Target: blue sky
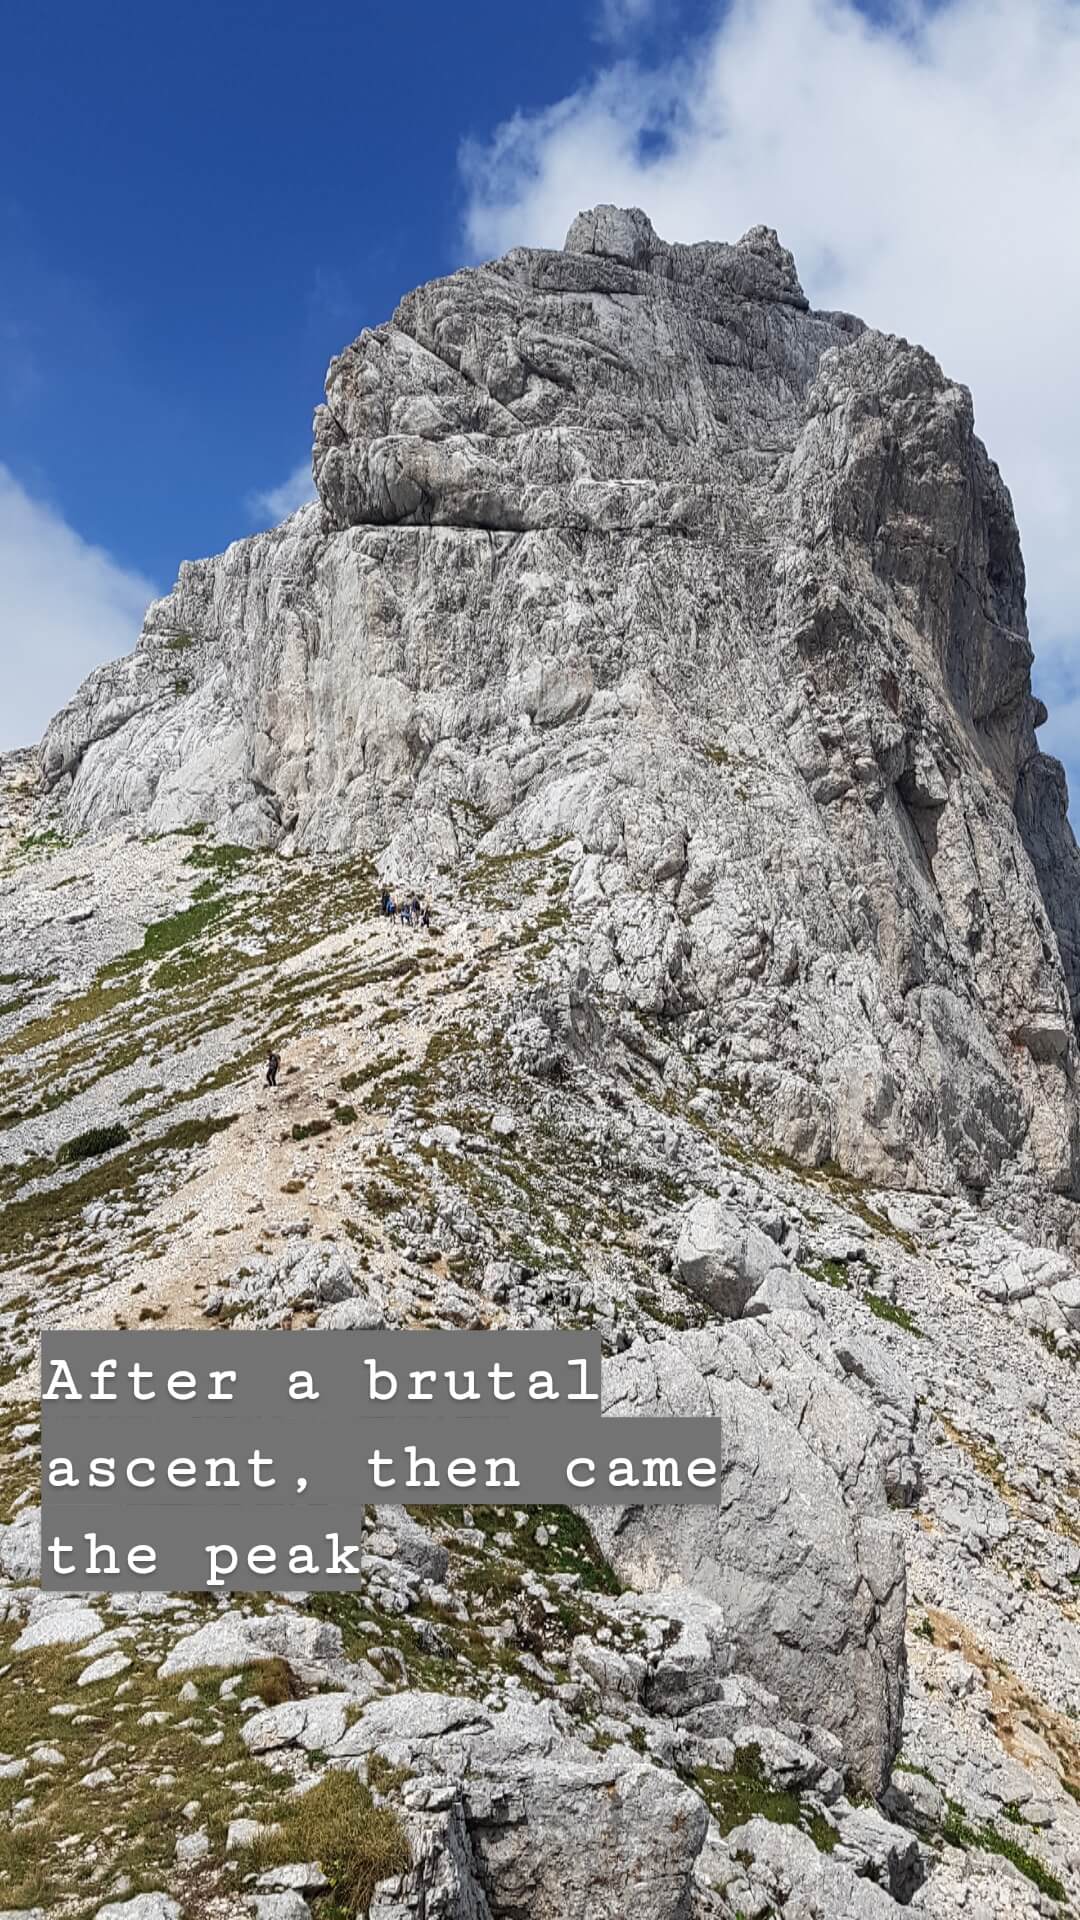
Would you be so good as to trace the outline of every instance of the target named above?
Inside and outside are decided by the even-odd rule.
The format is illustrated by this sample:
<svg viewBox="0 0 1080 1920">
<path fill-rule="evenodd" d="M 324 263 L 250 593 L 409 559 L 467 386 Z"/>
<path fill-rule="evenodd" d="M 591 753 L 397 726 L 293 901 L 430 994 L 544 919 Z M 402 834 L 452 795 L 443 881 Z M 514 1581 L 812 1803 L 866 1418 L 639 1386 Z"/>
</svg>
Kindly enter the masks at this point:
<svg viewBox="0 0 1080 1920">
<path fill-rule="evenodd" d="M 537 108 L 575 88 L 603 51 L 587 9 L 555 0 L 542 16 L 492 0 L 404 7 L 287 0 L 186 0 L 182 9 L 113 0 L 103 6 L 45 3 L 7 11 L 0 78 L 0 346 L 0 457 L 28 488 L 46 493 L 83 537 L 166 585 L 183 557 L 215 551 L 247 528 L 245 497 L 281 482 L 303 455 L 328 359 L 367 324 L 384 320 L 407 288 L 462 263 L 465 192 L 457 160 L 463 138 L 486 139 L 509 110 Z"/>
<path fill-rule="evenodd" d="M 1074 225 L 1080 170 L 1074 137 L 1079 0 L 905 0 L 898 20 L 850 0 L 550 0 L 543 12 L 482 0 L 449 7 L 189 0 L 185 8 L 43 0 L 5 14 L 0 69 L 0 642 L 11 702 L 0 745 L 32 737 L 92 663 L 133 643 L 144 599 L 171 586 L 180 560 L 214 551 L 286 509 L 309 454 L 310 419 L 329 357 L 419 281 L 518 241 L 558 242 L 576 209 L 606 197 L 643 203 L 667 238 L 732 237 L 760 219 L 780 228 L 813 298 L 922 340 L 974 391 L 979 424 L 1014 489 L 1028 560 L 1040 683 L 1056 711 L 1049 742 L 1080 771 L 1077 651 L 1080 378 L 1070 368 L 1080 272 L 1061 242 Z"/>
</svg>

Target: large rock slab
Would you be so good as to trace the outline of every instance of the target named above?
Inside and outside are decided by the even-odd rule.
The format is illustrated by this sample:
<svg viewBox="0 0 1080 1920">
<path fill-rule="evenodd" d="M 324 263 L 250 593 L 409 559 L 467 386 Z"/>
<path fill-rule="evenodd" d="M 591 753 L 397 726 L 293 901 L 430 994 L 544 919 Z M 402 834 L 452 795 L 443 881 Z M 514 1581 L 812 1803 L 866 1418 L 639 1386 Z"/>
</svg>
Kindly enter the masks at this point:
<svg viewBox="0 0 1080 1920">
<path fill-rule="evenodd" d="M 170 1896 L 162 1892 L 150 1892 L 137 1895 L 129 1899 L 108 1903 L 97 1910 L 96 1920 L 181 1920 L 181 1905 Z"/>
<path fill-rule="evenodd" d="M 819 1916 L 844 1916 L 844 1920 L 897 1920 L 903 1910 L 886 1890 L 859 1874 L 852 1866 L 818 1850 L 811 1838 L 797 1828 L 755 1817 L 726 1836 L 729 1853 L 746 1861 L 757 1897 L 782 1902 L 784 1912 L 794 1920 L 819 1920 Z"/>
<path fill-rule="evenodd" d="M 285 1747 L 297 1746 L 303 1749 L 321 1751 L 332 1747 L 344 1736 L 350 1708 L 355 1707 L 355 1697 L 348 1693 L 325 1693 L 308 1698 L 285 1702 L 256 1713 L 242 1726 L 242 1738 L 249 1751 L 259 1754 L 272 1752 Z"/>
<path fill-rule="evenodd" d="M 375 1750 L 421 1777 L 432 1775 L 453 1784 L 479 1881 L 494 1914 L 528 1914 L 542 1920 L 580 1913 L 594 1920 L 685 1920 L 694 1866 L 709 1823 L 705 1804 L 670 1772 L 653 1766 L 622 1745 L 598 1754 L 574 1735 L 551 1705 L 513 1701 L 500 1713 L 451 1696 L 408 1693 L 372 1702 L 328 1756 L 331 1763 L 366 1770 L 366 1755 Z M 408 1790 L 418 1805 L 440 1799 L 421 1785 Z M 464 1911 L 481 1915 L 474 1890 Z"/>
<path fill-rule="evenodd" d="M 630 1629 L 636 1642 L 632 1653 L 619 1653 L 588 1635 L 578 1636 L 572 1649 L 575 1672 L 597 1687 L 606 1703 L 638 1700 L 649 1714 L 681 1719 L 720 1698 L 734 1661 L 732 1638 L 720 1608 L 705 1596 L 688 1588 L 668 1589 L 658 1594 L 623 1593 L 605 1609 L 609 1617 Z"/>
<path fill-rule="evenodd" d="M 41 1597 L 45 1603 L 34 1606 L 27 1625 L 14 1643 L 14 1652 L 19 1653 L 50 1646 L 79 1645 L 98 1636 L 102 1628 L 101 1617 L 86 1605 L 75 1600 L 65 1602 L 64 1597 L 50 1595 Z"/>
<path fill-rule="evenodd" d="M 344 1658 L 340 1629 L 328 1622 L 283 1608 L 258 1616 L 246 1616 L 230 1610 L 175 1643 L 157 1670 L 164 1679 L 208 1667 L 235 1670 L 274 1658 L 282 1658 L 301 1674 L 319 1681 L 334 1677 L 357 1697 L 366 1697 L 380 1684 L 378 1675 L 365 1662 L 351 1663 Z"/>
<path fill-rule="evenodd" d="M 880 1791 L 899 1741 L 904 1653 L 905 1573 L 902 1541 L 886 1507 L 883 1464 L 875 1451 L 875 1423 L 854 1395 L 821 1367 L 795 1355 L 760 1320 L 717 1339 L 709 1334 L 682 1334 L 649 1346 L 640 1343 L 605 1364 L 605 1411 L 615 1415 L 710 1415 L 719 1421 L 721 1479 L 716 1507 L 591 1509 L 589 1519 L 605 1552 L 623 1578 L 636 1589 L 655 1591 L 678 1582 L 704 1594 L 719 1607 L 736 1663 L 776 1694 L 790 1719 L 822 1726 L 839 1738 L 847 1768 L 867 1791 Z"/>
</svg>

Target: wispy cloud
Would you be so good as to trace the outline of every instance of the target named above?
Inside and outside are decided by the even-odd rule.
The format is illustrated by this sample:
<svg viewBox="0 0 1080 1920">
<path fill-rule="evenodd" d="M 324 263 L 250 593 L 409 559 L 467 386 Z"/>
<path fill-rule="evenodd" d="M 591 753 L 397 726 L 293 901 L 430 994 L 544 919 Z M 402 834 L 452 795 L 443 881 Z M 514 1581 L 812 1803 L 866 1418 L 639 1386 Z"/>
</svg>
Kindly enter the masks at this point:
<svg viewBox="0 0 1080 1920">
<path fill-rule="evenodd" d="M 5 693 L 0 724 L 0 749 L 32 744 L 39 739 L 48 721 L 93 667 L 132 648 L 146 607 L 159 591 L 149 579 L 120 565 L 108 553 L 85 542 L 53 506 L 30 495 L 5 465 L 0 464 L 0 653 L 4 667 Z"/>
<path fill-rule="evenodd" d="M 1071 0 L 900 0 L 884 23 L 849 0 L 735 0 L 700 43 L 647 70 L 621 57 L 576 94 L 500 126 L 490 144 L 462 155 L 468 191 L 467 234 L 473 256 L 488 257 L 518 243 L 559 245 L 575 212 L 600 200 L 642 205 L 667 239 L 735 238 L 756 222 L 774 225 L 794 252 L 806 292 L 819 307 L 842 307 L 924 344 L 973 392 L 979 429 L 1012 489 L 1024 545 L 1037 682 L 1054 716 L 1046 737 L 1069 762 L 1074 795 L 1080 795 L 1080 730 L 1076 726 L 1076 672 L 1080 664 L 1080 366 L 1075 341 L 1080 299 L 1080 250 L 1072 242 L 1080 193 L 1080 5 Z"/>
<path fill-rule="evenodd" d="M 596 29 L 598 38 L 615 43 L 620 43 L 637 32 L 650 21 L 656 10 L 657 0 L 598 0 Z"/>
<path fill-rule="evenodd" d="M 282 483 L 268 489 L 254 492 L 248 497 L 247 507 L 253 523 L 262 526 L 274 526 L 302 507 L 314 501 L 317 496 L 312 477 L 310 457 L 297 466 Z"/>
</svg>

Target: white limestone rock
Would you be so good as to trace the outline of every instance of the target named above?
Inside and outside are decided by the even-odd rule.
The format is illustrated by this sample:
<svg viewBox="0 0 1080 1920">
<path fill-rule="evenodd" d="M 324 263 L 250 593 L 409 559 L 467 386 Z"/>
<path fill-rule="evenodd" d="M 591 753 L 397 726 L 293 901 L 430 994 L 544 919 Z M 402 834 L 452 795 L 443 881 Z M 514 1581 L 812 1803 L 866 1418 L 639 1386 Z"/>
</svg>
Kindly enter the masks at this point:
<svg viewBox="0 0 1080 1920">
<path fill-rule="evenodd" d="M 703 1197 L 694 1204 L 683 1225 L 674 1254 L 680 1276 L 689 1290 L 727 1318 L 738 1319 L 775 1272 L 784 1272 L 785 1265 L 774 1242 L 755 1225 L 744 1220 L 731 1206 Z"/>
<path fill-rule="evenodd" d="M 181 1907 L 177 1901 L 162 1892 L 151 1892 L 137 1895 L 127 1900 L 111 1902 L 97 1910 L 96 1920 L 181 1920 Z"/>
<path fill-rule="evenodd" d="M 524 249 L 418 289 L 331 362 L 312 455 L 319 502 L 212 559 L 185 564 L 173 592 L 150 607 L 135 654 L 96 671 L 46 731 L 41 768 L 73 828 L 167 830 L 207 820 L 231 841 L 335 851 L 361 846 L 417 876 L 471 860 L 458 802 L 487 814 L 481 854 L 573 838 L 571 891 L 583 965 L 605 1003 L 652 1013 L 710 1009 L 724 1033 L 730 1069 L 787 1153 L 894 1185 L 987 1188 L 1008 1168 L 1032 1190 L 1080 1193 L 1076 1018 L 1080 998 L 1080 857 L 1067 823 L 1064 775 L 1037 747 L 1019 541 L 1006 488 L 974 432 L 971 398 L 922 350 L 841 314 L 811 312 L 776 234 L 757 227 L 735 243 L 665 244 L 640 210 L 597 207 L 576 219 L 563 250 Z"/>
<path fill-rule="evenodd" d="M 36 1581 L 40 1576 L 40 1507 L 26 1506 L 19 1511 L 9 1525 L 0 1526 L 0 1573 L 6 1579 L 16 1583 Z"/>
<path fill-rule="evenodd" d="M 64 1596 L 41 1596 L 42 1601 L 54 1603 L 34 1606 L 27 1625 L 14 1643 L 14 1651 L 18 1653 L 55 1645 L 76 1645 L 96 1637 L 101 1631 L 101 1618 L 84 1604 L 76 1600 L 66 1601 Z"/>
<path fill-rule="evenodd" d="M 719 1496 L 715 1507 L 590 1509 L 589 1519 L 608 1558 L 628 1583 L 641 1591 L 682 1583 L 717 1603 L 738 1665 L 775 1692 L 789 1717 L 823 1726 L 840 1739 L 846 1764 L 870 1792 L 880 1790 L 899 1740 L 904 1651 L 905 1578 L 902 1542 L 889 1514 L 876 1426 L 848 1389 L 760 1320 L 741 1323 L 718 1339 L 702 1334 L 674 1334 L 661 1345 L 637 1343 L 604 1366 L 605 1413 L 711 1416 L 719 1420 Z"/>
<path fill-rule="evenodd" d="M 547 1915 L 587 1912 L 592 1920 L 683 1920 L 693 1867 L 709 1820 L 704 1804 L 672 1774 L 642 1761 L 627 1747 L 617 1746 L 600 1755 L 571 1734 L 550 1705 L 510 1697 L 504 1711 L 495 1714 L 471 1700 L 414 1692 L 371 1702 L 328 1757 L 331 1763 L 360 1769 L 374 1750 L 423 1777 L 439 1776 L 447 1785 L 433 1800 L 440 1812 L 458 1802 L 482 1887 L 488 1890 L 492 1910 Z M 460 1911 L 481 1916 L 472 1887 Z M 432 1793 L 421 1791 L 418 1804 L 432 1805 Z"/>
</svg>

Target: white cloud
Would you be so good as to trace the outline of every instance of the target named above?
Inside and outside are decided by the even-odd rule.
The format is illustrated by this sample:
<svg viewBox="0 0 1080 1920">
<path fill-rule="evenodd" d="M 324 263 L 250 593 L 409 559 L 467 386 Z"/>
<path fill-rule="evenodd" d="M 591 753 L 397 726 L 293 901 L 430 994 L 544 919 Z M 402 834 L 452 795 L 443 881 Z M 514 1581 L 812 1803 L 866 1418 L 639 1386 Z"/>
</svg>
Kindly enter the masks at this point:
<svg viewBox="0 0 1080 1920">
<path fill-rule="evenodd" d="M 888 25 L 874 24 L 849 0 L 736 0 L 698 45 L 684 45 L 665 68 L 647 72 L 625 61 L 610 65 L 578 93 L 533 116 L 518 115 L 500 127 L 488 147 L 462 153 L 469 194 L 467 233 L 473 255 L 486 258 L 514 244 L 560 245 L 575 212 L 599 201 L 641 205 L 668 240 L 735 239 L 756 222 L 774 226 L 795 254 L 804 286 L 816 306 L 845 308 L 930 347 L 947 372 L 973 389 L 978 427 L 1012 490 L 1024 546 L 1037 683 L 1055 714 L 1054 746 L 1071 764 L 1073 793 L 1080 797 L 1080 753 L 1073 674 L 1080 661 L 1080 360 L 1076 348 L 1080 255 L 1074 239 L 1080 192 L 1080 0 L 899 0 Z"/>
<path fill-rule="evenodd" d="M 310 456 L 291 472 L 285 481 L 275 487 L 253 493 L 246 504 L 255 523 L 274 526 L 317 497 L 312 475 Z"/>
<path fill-rule="evenodd" d="M 52 506 L 31 496 L 4 465 L 0 464 L 0 650 L 5 682 L 0 750 L 36 743 L 49 720 L 93 667 L 132 648 L 146 607 L 158 591 L 150 580 L 119 565 L 108 553 L 85 542 Z"/>
</svg>

